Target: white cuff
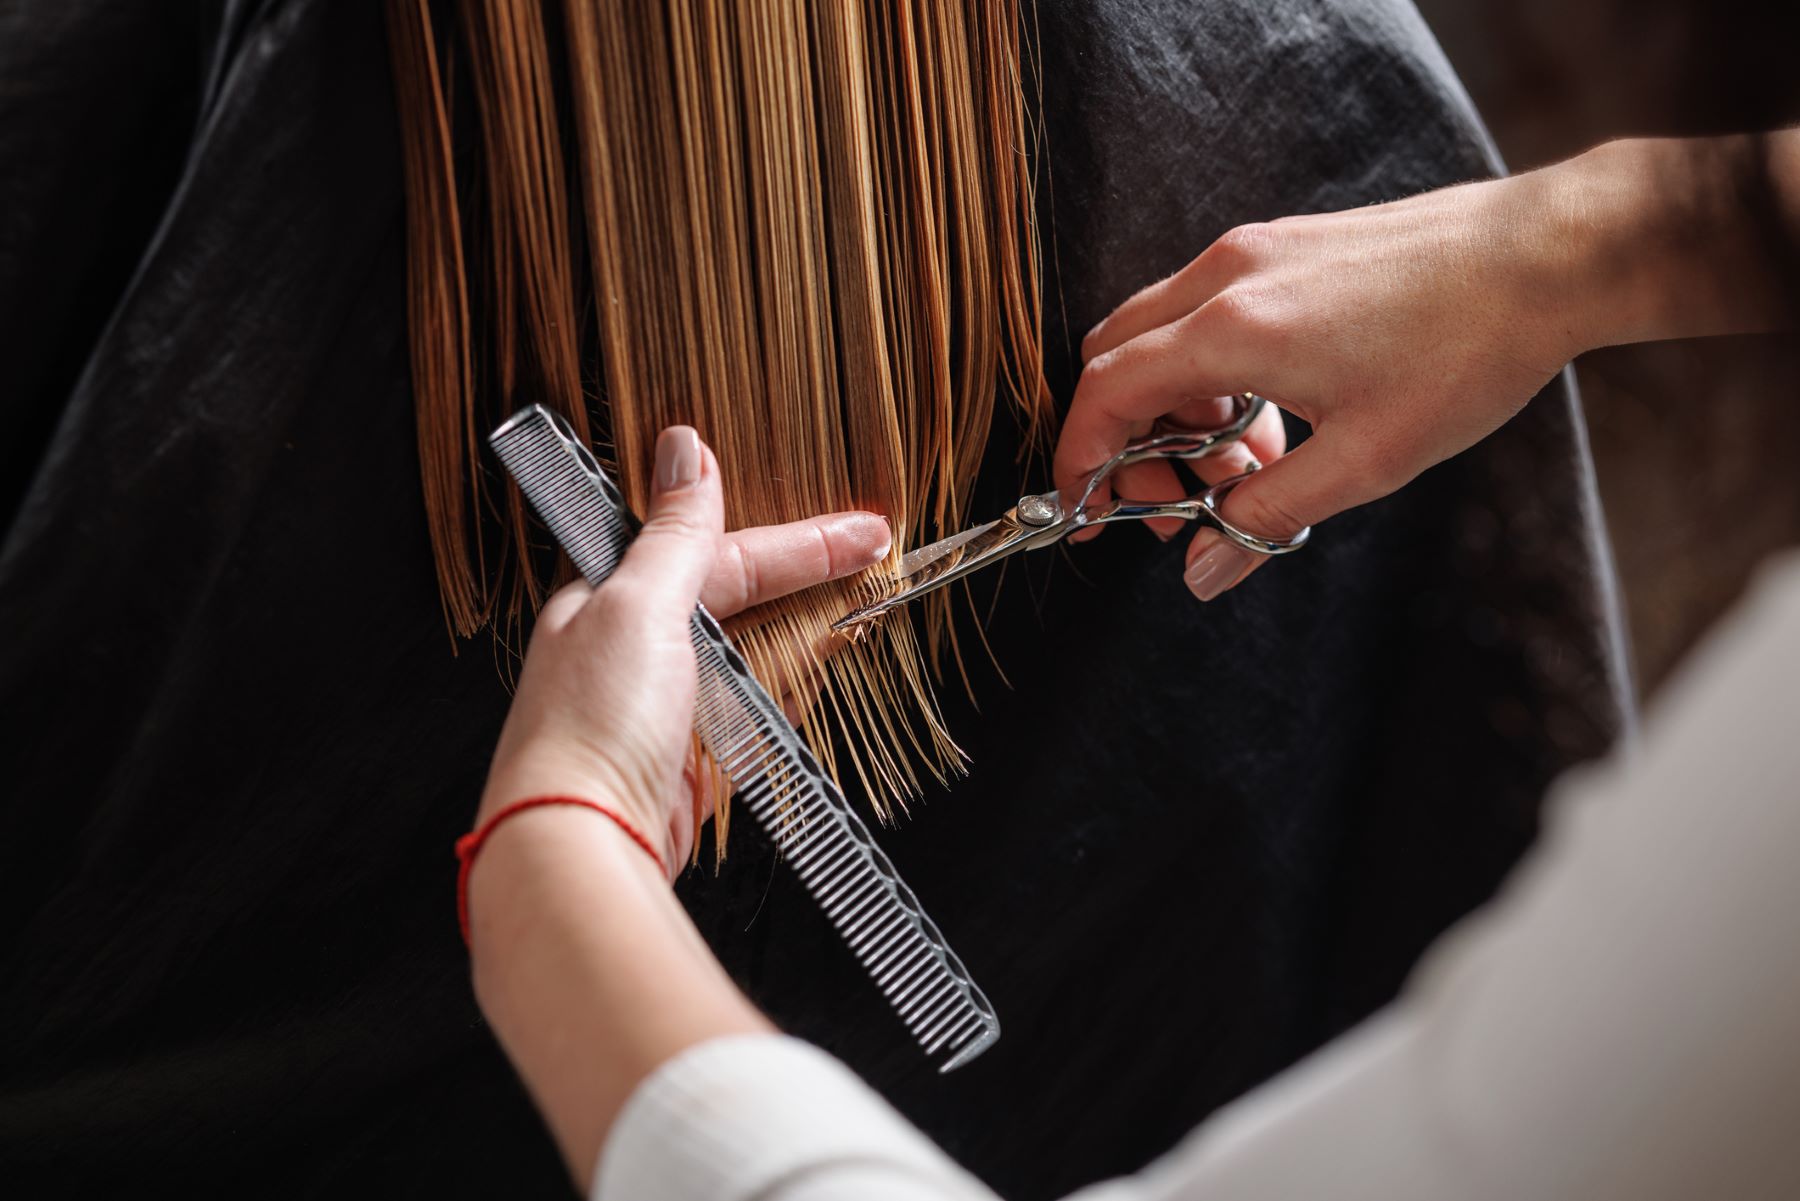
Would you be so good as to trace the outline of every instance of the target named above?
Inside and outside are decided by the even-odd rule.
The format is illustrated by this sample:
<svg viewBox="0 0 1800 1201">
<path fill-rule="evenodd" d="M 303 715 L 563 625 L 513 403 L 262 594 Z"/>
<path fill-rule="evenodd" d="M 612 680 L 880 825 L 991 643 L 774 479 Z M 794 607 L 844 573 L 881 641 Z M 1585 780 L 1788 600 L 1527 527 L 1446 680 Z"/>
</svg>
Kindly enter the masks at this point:
<svg viewBox="0 0 1800 1201">
<path fill-rule="evenodd" d="M 603 1146 L 590 1196 L 596 1201 L 767 1201 L 790 1196 L 821 1194 L 834 1172 L 865 1182 L 880 1178 L 887 1196 L 992 1199 L 992 1194 L 962 1170 L 836 1059 L 800 1040 L 774 1034 L 719 1038 L 693 1047 L 664 1064 L 634 1091 Z"/>
</svg>

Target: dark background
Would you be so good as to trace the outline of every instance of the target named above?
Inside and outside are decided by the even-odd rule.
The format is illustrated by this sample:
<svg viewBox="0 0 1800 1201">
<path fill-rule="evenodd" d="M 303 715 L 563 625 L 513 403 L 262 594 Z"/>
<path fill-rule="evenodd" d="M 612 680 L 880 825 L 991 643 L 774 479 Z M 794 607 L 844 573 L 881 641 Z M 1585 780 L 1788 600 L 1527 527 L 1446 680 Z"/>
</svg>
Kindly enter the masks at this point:
<svg viewBox="0 0 1800 1201">
<path fill-rule="evenodd" d="M 0 1177 L 13 1195 L 567 1196 L 561 1168 L 474 1009 L 450 906 L 453 860 L 507 696 L 485 643 L 450 656 L 424 546 L 402 327 L 398 173 L 379 11 L 365 0 L 207 0 L 156 7 L 67 2 L 1 6 L 0 173 L 0 381 L 12 451 L 37 457 L 37 498 L 13 524 L 0 572 L 0 815 Z M 981 722 L 959 712 L 978 768 L 952 803 L 931 803 L 883 840 L 1007 1016 L 1007 1039 L 945 1091 L 925 1076 L 805 901 L 746 838 L 730 874 L 689 880 L 760 1003 L 869 1073 L 967 1160 L 1004 1167 L 1013 1196 L 1044 1196 L 1140 1164 L 1209 1112 L 1389 997 L 1422 945 L 1486 894 L 1530 837 L 1544 783 L 1611 741 L 1611 676 L 1582 525 L 1588 515 L 1566 398 L 1554 395 L 1485 444 L 1381 504 L 1342 518 L 1316 549 L 1202 612 L 1144 540 L 1104 538 L 1083 568 L 1104 592 L 1048 557 L 1054 590 L 1015 576 L 997 650 L 1018 689 L 986 688 Z M 1479 174 L 1485 161 L 1429 56 L 1392 43 L 1386 0 L 1097 0 L 1042 5 L 1061 76 L 1085 83 L 1060 114 L 1062 270 L 1075 332 L 1233 224 L 1283 212 L 1367 203 Z M 1737 342 L 1599 355 L 1584 371 L 1646 679 L 1654 682 L 1737 588 L 1755 555 L 1794 534 L 1791 361 L 1777 344 Z M 1729 4 L 1607 4 L 1430 5 L 1516 168 L 1533 165 L 1614 132 L 1763 125 L 1784 116 L 1793 44 Z M 1065 693 L 1135 718 L 1100 723 L 1035 701 Z M 1119 938 L 1130 915 L 1160 917 L 1160 938 Z M 1141 152 L 1179 132 L 1179 172 Z M 1179 203 L 1193 182 L 1224 179 L 1203 205 Z"/>
<path fill-rule="evenodd" d="M 1800 347 L 1793 336 L 1701 340 L 1600 350 L 1577 363 L 1595 462 L 1624 592 L 1641 693 L 1652 696 L 1682 656 L 1741 592 L 1758 562 L 1773 550 L 1800 543 Z M 1800 119 L 1800 4 L 1735 0 L 1418 0 L 1514 172 L 1552 163 L 1612 137 L 1648 134 L 1692 134 L 1777 127 Z"/>
</svg>

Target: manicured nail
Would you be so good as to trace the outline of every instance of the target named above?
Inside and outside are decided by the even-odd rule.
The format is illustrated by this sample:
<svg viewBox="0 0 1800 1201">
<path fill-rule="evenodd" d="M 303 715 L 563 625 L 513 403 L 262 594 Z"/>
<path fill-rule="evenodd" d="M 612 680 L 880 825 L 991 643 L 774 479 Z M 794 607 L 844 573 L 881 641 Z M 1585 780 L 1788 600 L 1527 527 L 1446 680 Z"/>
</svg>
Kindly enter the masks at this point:
<svg viewBox="0 0 1800 1201">
<path fill-rule="evenodd" d="M 891 527 L 887 519 L 879 514 L 861 512 L 850 515 L 845 520 L 849 533 L 855 542 L 864 548 L 864 557 L 867 564 L 878 563 L 887 556 L 892 543 Z"/>
<path fill-rule="evenodd" d="M 700 443 L 697 432 L 689 426 L 674 426 L 664 430 L 657 440 L 655 476 L 657 491 L 665 493 L 689 487 L 699 480 L 701 469 Z"/>
<path fill-rule="evenodd" d="M 1220 540 L 1197 557 L 1184 573 L 1184 580 L 1191 592 L 1201 601 L 1211 601 L 1228 589 L 1252 564 L 1252 553 L 1228 541 Z"/>
</svg>

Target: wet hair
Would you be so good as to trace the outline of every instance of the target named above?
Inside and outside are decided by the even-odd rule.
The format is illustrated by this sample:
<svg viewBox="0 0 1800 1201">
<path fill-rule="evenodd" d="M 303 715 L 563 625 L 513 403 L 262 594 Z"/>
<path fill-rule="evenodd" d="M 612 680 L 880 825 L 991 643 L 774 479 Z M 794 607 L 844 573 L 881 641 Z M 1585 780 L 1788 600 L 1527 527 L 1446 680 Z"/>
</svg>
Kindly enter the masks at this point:
<svg viewBox="0 0 1800 1201">
<path fill-rule="evenodd" d="M 1001 396 L 1018 417 L 1027 449 L 1042 448 L 1052 413 L 1041 365 L 1032 140 L 1022 60 L 1025 27 L 1014 4 L 840 0 L 813 5 L 464 0 L 449 33 L 426 0 L 390 0 L 388 10 L 406 177 L 413 377 L 425 500 L 446 619 L 459 636 L 491 625 L 505 631 L 544 596 L 551 572 L 514 491 L 480 457 L 482 435 L 518 405 L 543 402 L 600 439 L 632 503 L 647 501 L 652 440 L 665 425 L 689 423 L 719 452 L 728 526 L 741 528 L 856 507 L 886 515 L 896 534 L 888 561 L 868 574 L 766 605 L 734 622 L 733 635 L 763 679 L 820 679 L 822 696 L 804 719 L 809 740 L 829 761 L 839 745 L 872 796 L 900 800 L 919 789 L 920 767 L 941 777 L 961 763 L 931 695 L 938 643 L 956 656 L 946 596 L 925 610 L 923 629 L 895 620 L 820 663 L 827 625 L 867 595 L 905 550 L 959 529 Z"/>
</svg>

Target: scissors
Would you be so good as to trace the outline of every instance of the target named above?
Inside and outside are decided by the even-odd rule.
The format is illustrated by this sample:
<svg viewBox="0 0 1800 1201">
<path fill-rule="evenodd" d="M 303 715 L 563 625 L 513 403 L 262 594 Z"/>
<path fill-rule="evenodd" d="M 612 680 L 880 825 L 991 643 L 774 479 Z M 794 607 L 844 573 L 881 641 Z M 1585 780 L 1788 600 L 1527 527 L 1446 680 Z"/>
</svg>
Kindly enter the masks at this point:
<svg viewBox="0 0 1800 1201">
<path fill-rule="evenodd" d="M 1227 495 L 1262 465 L 1251 457 L 1250 470 L 1216 484 L 1193 496 L 1172 502 L 1142 503 L 1118 499 L 1094 506 L 1087 503 L 1099 486 L 1119 469 L 1145 460 L 1197 461 L 1239 443 L 1268 401 L 1246 392 L 1233 397 L 1232 419 L 1224 426 L 1208 431 L 1185 429 L 1159 421 L 1146 436 L 1132 442 L 1092 474 L 1076 504 L 1065 507 L 1058 492 L 1022 496 L 1014 507 L 997 520 L 978 525 L 906 554 L 892 591 L 882 598 L 858 608 L 833 623 L 832 630 L 846 631 L 874 622 L 893 609 L 1022 551 L 1055 545 L 1080 529 L 1108 522 L 1168 517 L 1209 522 L 1231 541 L 1255 553 L 1267 556 L 1287 554 L 1304 547 L 1310 536 L 1310 526 L 1285 540 L 1263 539 L 1232 524 L 1218 511 Z"/>
</svg>

